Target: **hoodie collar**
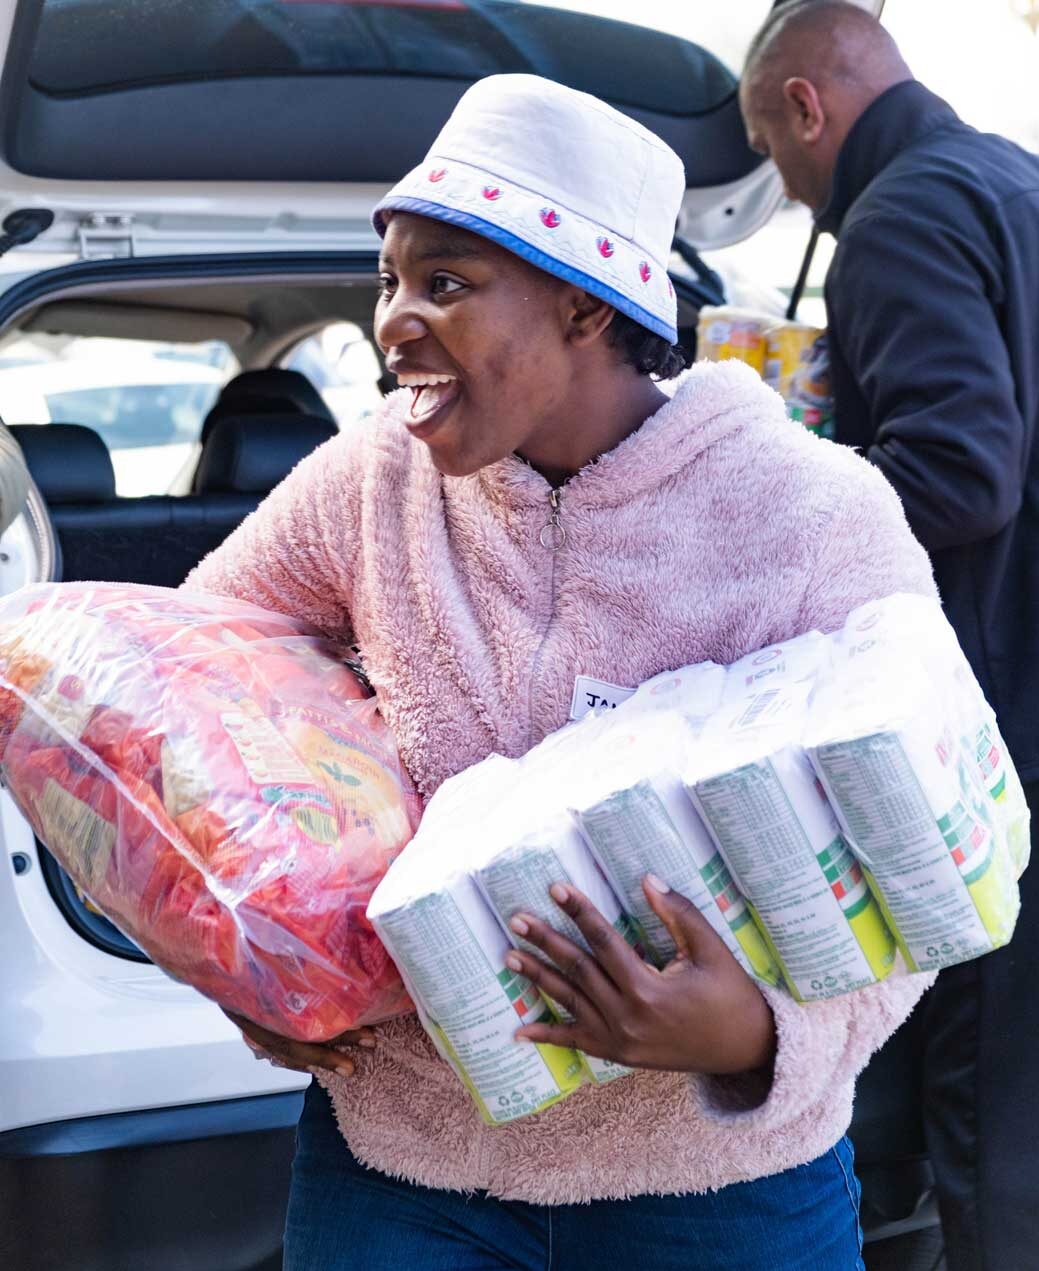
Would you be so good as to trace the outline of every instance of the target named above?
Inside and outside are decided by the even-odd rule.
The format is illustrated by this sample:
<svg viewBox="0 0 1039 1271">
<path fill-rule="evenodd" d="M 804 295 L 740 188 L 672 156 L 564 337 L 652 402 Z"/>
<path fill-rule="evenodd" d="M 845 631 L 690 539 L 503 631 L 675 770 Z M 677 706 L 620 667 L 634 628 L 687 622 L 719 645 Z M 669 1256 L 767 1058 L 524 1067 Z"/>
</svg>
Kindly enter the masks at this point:
<svg viewBox="0 0 1039 1271">
<path fill-rule="evenodd" d="M 617 506 L 663 484 L 717 441 L 772 406 L 774 400 L 778 421 L 786 418 L 780 399 L 766 389 L 756 371 L 741 363 L 730 361 L 722 363 L 699 362 L 676 381 L 670 400 L 613 449 L 593 460 L 565 483 L 562 496 L 570 507 Z M 467 478 L 445 478 L 446 488 L 457 482 L 476 482 L 490 501 L 509 506 L 544 506 L 551 488 L 545 478 L 520 459 L 512 455 Z"/>
<path fill-rule="evenodd" d="M 815 217 L 818 229 L 836 236 L 850 207 L 879 173 L 904 150 L 934 131 L 958 122 L 958 116 L 948 104 L 914 79 L 894 85 L 879 96 L 863 113 L 852 127 L 838 155 L 829 202 Z"/>
</svg>

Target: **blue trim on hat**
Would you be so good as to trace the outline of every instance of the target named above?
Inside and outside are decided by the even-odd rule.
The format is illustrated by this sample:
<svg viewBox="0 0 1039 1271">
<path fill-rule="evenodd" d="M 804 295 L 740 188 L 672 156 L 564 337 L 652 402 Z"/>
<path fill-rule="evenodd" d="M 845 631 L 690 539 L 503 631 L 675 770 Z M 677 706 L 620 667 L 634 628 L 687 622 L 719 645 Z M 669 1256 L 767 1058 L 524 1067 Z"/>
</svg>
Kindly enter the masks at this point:
<svg viewBox="0 0 1039 1271">
<path fill-rule="evenodd" d="M 607 301 L 610 305 L 650 331 L 674 344 L 678 342 L 677 329 L 597 278 L 562 262 L 494 223 L 447 206 L 414 197 L 389 195 L 381 201 L 372 214 L 372 224 L 382 238 L 386 227 L 379 213 L 387 209 L 399 210 L 425 216 L 458 226 L 492 240 L 542 270 L 573 284 Z"/>
</svg>

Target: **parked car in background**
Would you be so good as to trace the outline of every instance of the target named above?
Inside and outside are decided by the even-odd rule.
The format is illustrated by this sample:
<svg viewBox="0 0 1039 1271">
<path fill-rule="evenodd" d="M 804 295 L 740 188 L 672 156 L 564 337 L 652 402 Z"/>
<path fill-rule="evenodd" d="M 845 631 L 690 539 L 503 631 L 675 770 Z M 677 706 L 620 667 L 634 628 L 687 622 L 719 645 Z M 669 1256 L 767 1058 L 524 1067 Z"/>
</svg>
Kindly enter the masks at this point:
<svg viewBox="0 0 1039 1271">
<path fill-rule="evenodd" d="M 116 494 L 126 496 L 166 493 L 190 459 L 197 459 L 197 446 L 204 418 L 237 365 L 227 347 L 216 342 L 195 346 L 96 337 L 28 336 L 0 350 L 0 396 L 6 423 L 39 425 L 72 421 L 97 431 L 111 453 L 116 475 Z"/>
</svg>

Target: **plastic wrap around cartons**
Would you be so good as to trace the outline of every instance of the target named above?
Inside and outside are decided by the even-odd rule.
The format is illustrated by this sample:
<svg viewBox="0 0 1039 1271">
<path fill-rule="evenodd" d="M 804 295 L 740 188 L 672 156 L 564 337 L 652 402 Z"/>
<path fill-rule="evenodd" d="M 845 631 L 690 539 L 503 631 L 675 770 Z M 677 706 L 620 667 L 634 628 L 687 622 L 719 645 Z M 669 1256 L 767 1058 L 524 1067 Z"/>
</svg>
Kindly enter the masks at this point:
<svg viewBox="0 0 1039 1271">
<path fill-rule="evenodd" d="M 697 722 L 701 717 L 658 711 L 633 725 L 621 716 L 593 747 L 590 758 L 599 778 L 597 790 L 574 796 L 571 812 L 602 871 L 630 917 L 642 948 L 653 963 L 662 968 L 676 953 L 673 939 L 648 902 L 642 883 L 647 871 L 656 874 L 693 902 L 748 973 L 772 985 L 778 982 L 779 972 L 738 888 L 692 803 L 678 773 L 688 765 L 695 747 Z M 696 682 L 715 699 L 714 686 L 703 676 Z M 698 713 L 707 703 L 688 696 L 685 701 Z"/>
<path fill-rule="evenodd" d="M 402 974 L 429 1035 L 471 1095 L 484 1121 L 491 1125 L 504 1124 L 552 1105 L 579 1088 L 589 1073 L 576 1051 L 555 1046 L 518 1044 L 513 1036 L 521 1025 L 555 1019 L 553 1009 L 528 978 L 509 969 L 504 962 L 515 941 L 479 888 L 469 868 L 496 834 L 515 795 L 516 764 L 494 755 L 445 782 L 431 801 L 404 868 L 390 872 L 369 903 L 369 916 Z"/>
<path fill-rule="evenodd" d="M 788 643 L 760 650 L 728 668 L 722 705 L 703 730 L 699 757 L 685 768 L 686 786 L 775 958 L 791 993 L 800 1001 L 822 999 L 883 980 L 894 965 L 895 945 L 799 741 L 809 700 L 821 675 L 830 665 L 829 640 L 814 631 Z"/>
<path fill-rule="evenodd" d="M 1016 882 L 1028 836 L 1028 815 L 1016 776 L 1002 747 L 994 719 L 940 611 L 928 602 L 905 596 L 853 612 L 835 645 L 831 671 L 820 682 L 804 732 L 809 754 L 911 970 L 933 970 L 982 955 L 1010 941 L 1020 904 Z"/>
<path fill-rule="evenodd" d="M 604 917 L 631 945 L 635 943 L 634 931 L 617 898 L 599 870 L 576 828 L 561 815 L 503 847 L 475 853 L 471 874 L 486 901 L 498 919 L 506 936 L 533 953 L 537 949 L 510 931 L 509 919 L 522 910 L 560 931 L 586 952 L 591 952 L 579 928 L 552 902 L 548 889 L 556 882 L 570 883 L 584 893 Z M 631 1071 L 622 1065 L 578 1052 L 591 1080 L 600 1085 Z M 564 1021 L 571 1018 L 559 1004 L 550 1000 L 553 1011 Z"/>
<path fill-rule="evenodd" d="M 314 631 L 289 618 L 228 599 L 148 587 L 76 583 L 25 588 L 0 603 L 0 766 L 5 784 L 41 839 L 97 907 L 165 969 L 227 1007 L 280 1034 L 318 1041 L 412 1009 L 401 980 L 364 912 L 376 884 L 418 824 L 420 804 L 374 701 L 341 659 Z"/>
<path fill-rule="evenodd" d="M 728 667 L 707 663 L 660 673 L 620 705 L 567 725 L 517 761 L 494 756 L 448 782 L 433 798 L 415 840 L 390 869 L 368 912 L 396 958 L 431 1031 L 494 1124 L 561 1098 L 592 1073 L 604 1081 L 616 1068 L 548 1048 L 522 1048 L 543 1079 L 502 1090 L 495 1074 L 519 1072 L 501 977 L 509 943 L 521 943 L 507 925 L 517 910 L 532 912 L 582 945 L 582 935 L 547 896 L 552 881 L 569 881 L 586 893 L 618 930 L 633 933 L 638 951 L 660 968 L 676 953 L 644 890 L 645 874 L 653 872 L 691 900 L 747 973 L 808 1003 L 876 983 L 892 973 L 931 969 L 983 954 L 1010 939 L 1018 904 L 1015 877 L 1026 861 L 1030 827 L 1023 793 L 992 714 L 937 603 L 917 596 L 894 596 L 856 610 L 838 634 L 810 633 L 754 651 Z M 449 975 L 460 912 L 467 942 L 482 948 L 486 998 L 498 1002 L 494 1030 L 487 1025 L 486 1005 L 472 1017 L 465 999 L 439 988 L 443 1006 L 420 980 L 434 966 Z M 508 981 L 525 1018 L 552 1010 L 520 976 Z M 479 1080 L 456 1038 L 477 1027 L 484 1043 Z M 442 1012 L 461 1011 L 460 1034 L 452 1034 Z"/>
</svg>

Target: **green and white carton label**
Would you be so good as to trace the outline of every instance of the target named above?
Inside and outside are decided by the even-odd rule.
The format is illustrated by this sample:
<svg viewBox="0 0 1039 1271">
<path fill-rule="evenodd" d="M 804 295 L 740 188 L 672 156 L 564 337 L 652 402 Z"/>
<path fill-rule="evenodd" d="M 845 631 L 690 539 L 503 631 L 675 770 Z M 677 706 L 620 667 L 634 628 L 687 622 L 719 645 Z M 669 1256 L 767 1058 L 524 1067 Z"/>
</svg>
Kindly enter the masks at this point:
<svg viewBox="0 0 1039 1271">
<path fill-rule="evenodd" d="M 991 800 L 981 783 L 975 754 L 967 753 L 952 732 L 939 733 L 925 722 L 816 746 L 811 756 L 911 969 L 932 970 L 973 958 L 1005 944 L 1012 933 L 1019 903 L 1012 866 L 1002 834 L 997 834 Z"/>
<path fill-rule="evenodd" d="M 542 833 L 530 835 L 516 844 L 497 853 L 474 869 L 473 878 L 510 938 L 535 956 L 543 956 L 535 947 L 512 933 L 506 924 L 520 911 L 533 915 L 566 936 L 579 947 L 590 953 L 586 940 L 575 924 L 551 899 L 548 888 L 555 882 L 569 882 L 588 897 L 607 921 L 631 944 L 635 943 L 634 930 L 574 827 L 566 819 L 560 818 Z M 579 1053 L 593 1081 L 602 1084 L 628 1074 L 630 1069 L 619 1063 Z M 563 1008 L 553 1002 L 552 1007 L 561 1020 L 570 1018 Z"/>
<path fill-rule="evenodd" d="M 429 1034 L 470 1092 L 484 1120 L 492 1125 L 503 1124 L 555 1104 L 582 1084 L 582 1065 L 576 1051 L 554 1046 L 518 1043 L 513 1035 L 520 1026 L 553 1018 L 548 1004 L 529 980 L 504 966 L 511 945 L 471 879 L 461 875 L 442 888 L 378 917 L 378 928 L 408 986 Z"/>
<path fill-rule="evenodd" d="M 673 958 L 677 950 L 667 929 L 647 901 L 642 882 L 647 872 L 656 873 L 695 905 L 748 973 L 774 986 L 781 975 L 744 900 L 678 778 L 644 779 L 573 814 L 588 844 L 617 895 L 637 926 L 638 939 L 651 961 L 660 968 Z"/>
<path fill-rule="evenodd" d="M 801 1001 L 823 999 L 883 980 L 894 964 L 895 945 L 857 863 L 847 850 L 839 826 L 807 760 L 798 747 L 790 746 L 731 770 L 694 782 L 689 789 L 720 851 L 768 938 L 792 994 Z"/>
</svg>

